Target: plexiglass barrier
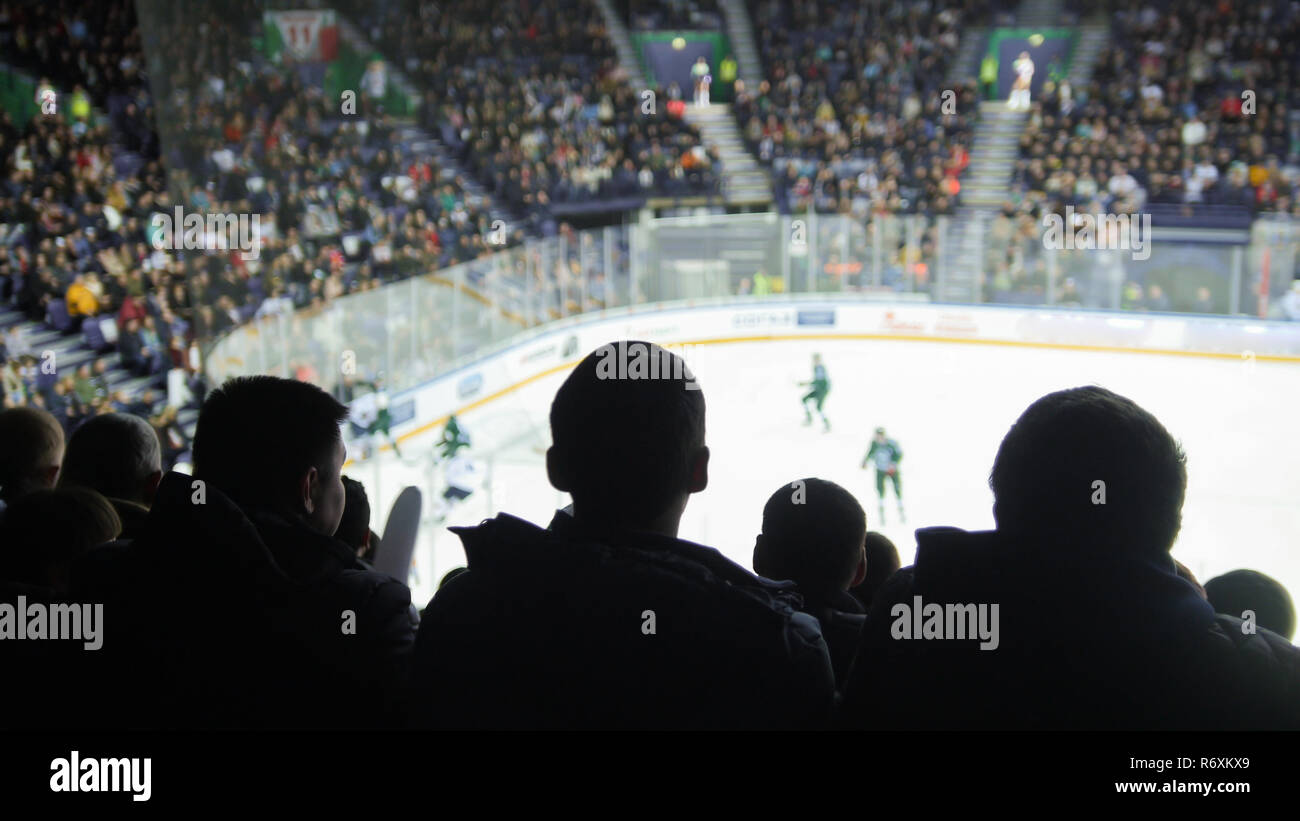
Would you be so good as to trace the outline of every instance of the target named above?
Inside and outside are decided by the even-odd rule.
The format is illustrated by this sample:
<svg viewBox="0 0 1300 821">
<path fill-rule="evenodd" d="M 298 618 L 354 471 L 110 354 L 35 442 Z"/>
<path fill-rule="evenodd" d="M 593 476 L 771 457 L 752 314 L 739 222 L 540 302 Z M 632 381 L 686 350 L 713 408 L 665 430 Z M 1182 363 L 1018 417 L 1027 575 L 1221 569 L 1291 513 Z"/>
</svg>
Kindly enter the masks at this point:
<svg viewBox="0 0 1300 821">
<path fill-rule="evenodd" d="M 511 340 L 523 331 L 567 316 L 639 304 L 732 296 L 759 299 L 787 294 L 817 294 L 940 301 L 1219 314 L 1280 318 L 1296 260 L 1297 232 L 1291 219 L 1257 223 L 1249 244 L 1152 242 L 1148 253 L 1053 248 L 1024 224 L 998 216 L 979 235 L 957 232 L 953 218 L 916 216 L 878 216 L 865 222 L 848 216 L 747 214 L 665 218 L 633 225 L 567 232 L 425 275 L 339 298 L 321 308 L 267 317 L 236 328 L 210 346 L 205 368 L 214 384 L 239 374 L 266 373 L 306 380 L 343 395 L 340 385 L 381 381 L 388 392 L 409 389 Z"/>
</svg>

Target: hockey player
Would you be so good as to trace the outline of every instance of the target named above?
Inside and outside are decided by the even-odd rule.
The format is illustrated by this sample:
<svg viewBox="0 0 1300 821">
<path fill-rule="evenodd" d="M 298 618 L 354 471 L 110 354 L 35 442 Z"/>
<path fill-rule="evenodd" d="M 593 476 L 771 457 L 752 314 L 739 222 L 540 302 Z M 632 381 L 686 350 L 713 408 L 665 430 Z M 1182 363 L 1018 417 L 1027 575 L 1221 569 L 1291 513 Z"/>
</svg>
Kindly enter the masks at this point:
<svg viewBox="0 0 1300 821">
<path fill-rule="evenodd" d="M 862 463 L 862 469 L 866 469 L 869 463 L 874 462 L 879 515 L 881 525 L 885 524 L 884 503 L 886 492 L 885 482 L 888 477 L 892 482 L 897 503 L 900 522 L 906 522 L 901 494 L 901 478 L 899 466 L 903 453 L 895 440 L 888 438 L 884 428 L 877 428 L 869 449 Z"/>
<path fill-rule="evenodd" d="M 810 381 L 798 383 L 804 387 L 809 387 L 810 391 L 802 397 L 805 413 L 805 426 L 812 424 L 812 416 L 808 405 L 809 401 L 815 402 L 816 410 L 821 417 L 824 424 L 824 431 L 830 431 L 830 425 L 823 409 L 824 402 L 830 388 L 830 383 L 826 369 L 822 362 L 820 354 L 813 354 L 813 377 Z"/>
<path fill-rule="evenodd" d="M 364 458 L 368 458 L 374 449 L 374 442 L 380 433 L 386 438 L 397 456 L 402 458 L 396 438 L 391 433 L 392 418 L 382 376 L 377 376 L 373 382 L 358 383 L 357 387 L 363 391 L 368 389 L 370 393 L 358 399 L 352 406 L 352 417 L 354 425 L 362 429 L 366 439 L 363 448 Z"/>
<path fill-rule="evenodd" d="M 483 481 L 482 471 L 478 463 L 465 453 L 456 453 L 446 465 L 444 475 L 446 487 L 441 497 L 435 500 L 432 512 L 436 521 L 440 524 L 445 521 L 449 513 L 454 506 L 470 496 Z"/>
<path fill-rule="evenodd" d="M 448 419 L 444 427 L 442 438 L 434 445 L 439 451 L 439 458 L 445 460 L 452 459 L 461 449 L 469 447 L 470 441 L 468 434 L 461 429 L 456 417 L 453 413 Z"/>
<path fill-rule="evenodd" d="M 389 411 L 389 392 L 383 389 L 383 380 L 382 376 L 374 378 L 374 382 L 364 383 L 364 387 L 369 387 L 374 393 L 374 419 L 365 431 L 372 442 L 379 434 L 383 434 L 391 446 L 398 459 L 402 459 L 402 452 L 398 448 L 398 441 L 393 434 L 393 415 Z"/>
</svg>

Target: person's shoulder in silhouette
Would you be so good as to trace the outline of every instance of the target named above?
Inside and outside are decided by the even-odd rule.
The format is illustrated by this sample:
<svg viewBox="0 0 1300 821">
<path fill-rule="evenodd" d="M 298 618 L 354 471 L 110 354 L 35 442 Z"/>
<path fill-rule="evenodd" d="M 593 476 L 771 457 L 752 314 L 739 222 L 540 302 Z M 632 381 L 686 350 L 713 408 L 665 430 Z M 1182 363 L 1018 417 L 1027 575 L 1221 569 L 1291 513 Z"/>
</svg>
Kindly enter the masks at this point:
<svg viewBox="0 0 1300 821">
<path fill-rule="evenodd" d="M 234 378 L 210 394 L 201 410 L 194 441 L 194 476 L 168 473 L 159 484 L 145 528 L 129 547 L 79 581 L 85 592 L 105 598 L 121 637 L 112 648 L 125 676 L 148 676 L 157 686 L 122 696 L 131 706 L 122 721 L 142 726 L 215 727 L 341 727 L 386 725 L 398 718 L 348 705 L 395 705 L 403 688 L 416 624 L 406 585 L 367 567 L 350 547 L 333 537 L 345 504 L 340 472 L 346 454 L 338 431 L 347 409 L 314 385 L 271 377 Z"/>
<path fill-rule="evenodd" d="M 83 730 L 103 706 L 85 689 L 86 682 L 101 682 L 103 675 L 101 650 L 105 633 L 101 607 L 96 611 L 96 603 L 79 601 L 70 594 L 73 569 L 81 557 L 98 545 L 119 536 L 121 523 L 109 501 L 92 490 L 76 487 L 32 491 L 14 500 L 0 524 L 0 670 L 0 702 L 8 706 L 0 712 L 0 729 Z"/>
<path fill-rule="evenodd" d="M 1180 527 L 1186 477 L 1184 452 L 1157 419 L 1131 401 L 1098 387 L 1052 393 L 1031 404 L 1002 442 L 991 475 L 997 531 L 970 533 L 949 527 L 919 530 L 916 563 L 894 574 L 875 597 L 845 697 L 843 720 L 849 727 L 968 728 L 1279 728 L 1300 726 L 1300 651 L 1272 634 L 1243 635 L 1240 620 L 1216 614 L 1194 585 L 1180 577 L 1169 551 Z"/>
<path fill-rule="evenodd" d="M 676 537 L 688 496 L 707 487 L 708 449 L 705 444 L 704 397 L 680 359 L 649 343 L 619 342 L 604 346 L 581 361 L 557 393 L 551 411 L 553 445 L 546 456 L 550 483 L 573 497 L 572 510 L 558 513 L 547 530 L 504 514 L 473 528 L 460 529 L 469 567 L 443 586 L 425 610 L 416 649 L 414 707 L 421 725 L 464 727 L 704 728 L 820 726 L 833 705 L 833 678 L 825 643 L 815 620 L 799 612 L 793 586 L 760 579 L 711 549 Z"/>
<path fill-rule="evenodd" d="M 802 611 L 817 618 L 829 648 L 837 682 L 842 687 L 853 661 L 866 613 L 849 591 L 863 581 L 869 568 L 865 552 L 866 516 L 859 502 L 845 488 L 823 479 L 807 478 L 782 486 L 769 498 L 763 510 L 762 531 L 756 538 L 753 562 L 755 572 L 766 578 L 793 581 L 803 599 Z"/>
</svg>

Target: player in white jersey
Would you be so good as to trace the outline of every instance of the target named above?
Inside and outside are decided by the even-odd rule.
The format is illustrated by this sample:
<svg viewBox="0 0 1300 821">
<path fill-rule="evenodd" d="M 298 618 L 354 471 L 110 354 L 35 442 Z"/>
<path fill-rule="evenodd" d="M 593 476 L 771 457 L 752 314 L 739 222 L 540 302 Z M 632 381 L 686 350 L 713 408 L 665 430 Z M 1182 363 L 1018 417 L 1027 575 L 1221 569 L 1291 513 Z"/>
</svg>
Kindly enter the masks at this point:
<svg viewBox="0 0 1300 821">
<path fill-rule="evenodd" d="M 703 56 L 698 56 L 696 62 L 691 68 L 691 74 L 695 89 L 694 100 L 696 106 L 709 106 L 709 87 L 711 83 L 711 76 L 708 64 Z"/>
<path fill-rule="evenodd" d="M 1030 106 L 1030 89 L 1035 68 L 1034 64 L 1027 51 L 1022 51 L 1019 56 L 1012 64 L 1016 75 L 1008 101 L 1008 108 L 1014 110 L 1028 110 Z"/>
<path fill-rule="evenodd" d="M 471 495 L 482 485 L 484 478 L 483 470 L 478 462 L 466 454 L 462 452 L 456 454 L 446 463 L 444 474 L 446 487 L 441 497 L 434 500 L 432 513 L 436 521 L 440 523 L 444 521 L 453 507 Z"/>
</svg>

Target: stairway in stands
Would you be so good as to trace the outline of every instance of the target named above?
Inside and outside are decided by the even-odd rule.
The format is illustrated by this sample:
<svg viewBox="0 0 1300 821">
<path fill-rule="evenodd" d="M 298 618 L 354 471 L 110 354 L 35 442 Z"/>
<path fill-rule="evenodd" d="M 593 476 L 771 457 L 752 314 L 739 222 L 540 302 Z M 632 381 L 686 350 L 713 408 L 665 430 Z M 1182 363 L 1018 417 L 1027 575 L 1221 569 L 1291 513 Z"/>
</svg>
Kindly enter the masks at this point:
<svg viewBox="0 0 1300 821">
<path fill-rule="evenodd" d="M 763 77 L 761 60 L 757 48 L 752 23 L 744 0 L 721 0 L 720 4 L 726 20 L 726 30 L 737 65 L 739 77 L 751 93 L 755 93 Z"/>
<path fill-rule="evenodd" d="M 729 104 L 713 104 L 701 107 L 688 100 L 685 120 L 699 130 L 703 144 L 717 149 L 721 166 L 720 173 L 725 206 L 762 210 L 770 207 L 772 200 L 770 179 L 766 171 L 760 167 L 745 145 Z M 594 0 L 605 20 L 607 33 L 614 44 L 620 65 L 633 88 L 647 88 L 647 81 L 627 27 L 610 0 Z M 747 14 L 738 28 L 737 17 L 732 7 L 736 6 L 744 14 L 744 4 L 735 0 L 724 0 L 723 5 L 740 78 L 757 84 L 760 70 Z M 741 38 L 738 33 L 748 33 Z"/>
<path fill-rule="evenodd" d="M 1022 0 L 1016 12 L 1016 22 L 1018 26 L 1026 28 L 1044 28 L 1056 26 L 1060 23 L 1063 4 L 1062 0 Z"/>
<path fill-rule="evenodd" d="M 1006 201 L 1019 147 L 1018 141 L 1028 112 L 1007 110 L 1005 101 L 981 101 L 979 121 L 976 126 L 969 166 L 962 178 L 961 205 L 952 219 L 946 241 L 941 247 L 939 263 L 944 275 L 937 283 L 934 296 L 937 301 L 978 302 L 980 298 L 980 271 L 984 255 L 984 239 L 998 208 Z"/>
<path fill-rule="evenodd" d="M 727 206 L 752 209 L 766 209 L 773 203 L 769 173 L 760 166 L 745 144 L 729 104 L 714 104 L 707 106 L 698 106 L 688 103 L 685 116 L 686 121 L 697 128 L 705 145 L 716 148 L 721 161 L 724 202 Z"/>
<path fill-rule="evenodd" d="M 969 82 L 978 82 L 980 64 L 988 49 L 988 30 L 983 27 L 964 27 L 961 36 L 957 52 L 950 63 L 945 82 L 949 88 Z"/>
<path fill-rule="evenodd" d="M 398 136 L 402 144 L 408 146 L 413 157 L 433 159 L 439 169 L 439 185 L 460 180 L 459 186 L 465 192 L 467 207 L 478 208 L 485 198 L 490 197 L 490 193 L 475 177 L 462 167 L 452 151 L 438 135 L 428 133 L 409 118 L 395 118 L 399 123 Z M 355 24 L 345 19 L 339 19 L 339 36 L 359 54 L 373 54 L 379 51 Z M 524 222 L 523 214 L 518 213 L 493 199 L 487 211 L 492 219 L 504 221 L 508 233 Z M 397 67 L 398 61 L 389 59 L 389 81 L 408 97 L 417 99 L 421 96 L 414 83 Z"/>
<path fill-rule="evenodd" d="M 1103 15 L 1092 19 L 1078 28 L 1079 38 L 1076 44 L 1068 76 L 1071 87 L 1077 91 L 1085 87 L 1090 80 L 1100 53 L 1109 45 L 1110 35 L 1108 22 Z"/>
<path fill-rule="evenodd" d="M 638 90 L 647 88 L 647 83 L 626 25 L 610 0 L 593 0 L 601 12 L 606 24 L 606 32 L 613 43 L 628 84 L 633 88 Z"/>
<path fill-rule="evenodd" d="M 770 208 L 773 200 L 769 171 L 760 166 L 744 142 L 730 105 L 714 105 L 705 110 L 690 107 L 686 118 L 699 128 L 707 144 L 718 146 L 723 166 L 724 200 L 726 204 L 754 210 Z M 752 23 L 744 0 L 719 0 L 724 16 L 727 36 L 737 65 L 737 77 L 752 94 L 762 81 L 762 64 L 757 49 Z"/>
</svg>

